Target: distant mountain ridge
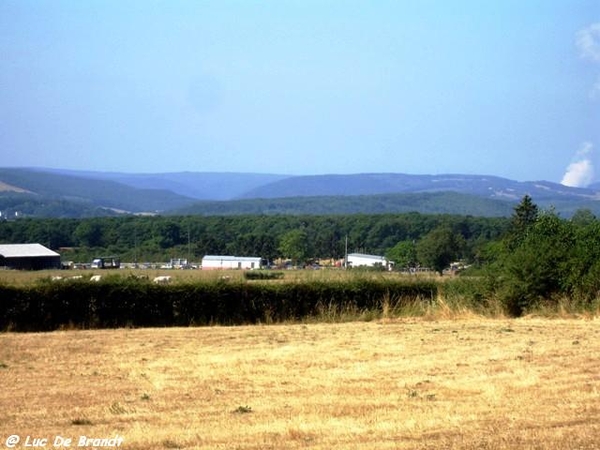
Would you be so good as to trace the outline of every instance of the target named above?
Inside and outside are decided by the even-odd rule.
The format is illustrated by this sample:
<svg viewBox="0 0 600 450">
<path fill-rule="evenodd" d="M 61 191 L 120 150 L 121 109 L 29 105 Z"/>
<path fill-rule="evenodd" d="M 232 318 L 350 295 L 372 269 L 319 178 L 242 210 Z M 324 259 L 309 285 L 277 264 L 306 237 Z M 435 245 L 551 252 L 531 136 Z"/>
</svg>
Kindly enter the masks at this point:
<svg viewBox="0 0 600 450">
<path fill-rule="evenodd" d="M 30 202 L 38 202 L 45 203 L 58 200 L 70 202 L 86 210 L 97 208 L 119 212 L 136 212 L 161 211 L 177 207 L 181 207 L 194 201 L 193 199 L 176 194 L 168 190 L 156 189 L 137 189 L 124 184 L 109 180 L 103 179 L 61 174 L 37 169 L 5 168 L 0 168 L 0 181 L 6 186 L 1 197 L 14 199 L 16 193 L 20 198 Z"/>
<path fill-rule="evenodd" d="M 244 198 L 272 198 L 297 196 L 336 195 L 369 195 L 391 193 L 439 192 L 450 191 L 490 198 L 509 200 L 518 200 L 527 194 L 537 199 L 543 200 L 557 198 L 600 199 L 600 193 L 595 190 L 567 187 L 559 184 L 545 181 L 533 182 L 520 182 L 494 176 L 449 174 L 443 175 L 413 175 L 389 173 L 376 173 L 372 174 L 299 176 L 273 182 L 245 193 Z"/>
<path fill-rule="evenodd" d="M 404 213 L 418 212 L 425 214 L 449 214 L 494 217 L 505 217 L 512 214 L 514 206 L 513 202 L 485 198 L 454 192 L 424 192 L 422 193 L 401 193 L 361 195 L 315 196 L 297 197 L 261 198 L 221 201 L 206 201 L 195 203 L 170 213 L 181 215 L 322 215 Z"/>
<path fill-rule="evenodd" d="M 28 207 L 25 213 L 32 216 L 48 215 L 49 202 L 58 203 L 64 211 L 54 215 L 58 217 L 100 215 L 124 213 L 239 214 L 288 214 L 396 212 L 406 211 L 425 212 L 438 212 L 475 215 L 508 215 L 515 204 L 525 195 L 530 195 L 540 207 L 553 207 L 563 215 L 571 215 L 576 209 L 586 208 L 600 216 L 600 189 L 573 188 L 546 181 L 521 182 L 494 176 L 450 174 L 434 175 L 412 175 L 396 173 L 373 173 L 342 175 L 293 176 L 278 174 L 191 172 L 143 174 L 34 168 L 0 168 L 0 211 Z"/>
<path fill-rule="evenodd" d="M 102 180 L 114 181 L 137 189 L 158 189 L 167 190 L 182 196 L 202 200 L 229 200 L 238 197 L 255 188 L 287 178 L 287 175 L 224 172 L 180 172 L 147 174 L 137 173 L 102 172 L 90 171 L 81 171 L 58 169 L 40 169 L 46 172 Z"/>
</svg>

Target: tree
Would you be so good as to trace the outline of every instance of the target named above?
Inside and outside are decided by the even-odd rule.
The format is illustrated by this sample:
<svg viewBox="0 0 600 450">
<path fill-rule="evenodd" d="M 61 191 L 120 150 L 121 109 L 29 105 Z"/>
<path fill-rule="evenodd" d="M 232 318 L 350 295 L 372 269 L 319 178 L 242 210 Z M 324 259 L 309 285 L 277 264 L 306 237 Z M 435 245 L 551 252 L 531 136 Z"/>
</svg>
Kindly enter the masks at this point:
<svg viewBox="0 0 600 450">
<path fill-rule="evenodd" d="M 529 195 L 525 195 L 519 204 L 514 208 L 514 212 L 511 218 L 510 230 L 508 236 L 508 240 L 507 244 L 509 249 L 513 249 L 520 244 L 525 237 L 528 230 L 537 220 L 539 213 L 538 205 L 534 204 Z"/>
<path fill-rule="evenodd" d="M 512 314 L 519 315 L 525 310 L 534 306 L 541 301 L 550 301 L 560 295 L 568 295 L 569 281 L 568 276 L 573 267 L 573 260 L 575 252 L 575 237 L 573 225 L 569 222 L 561 219 L 551 211 L 539 215 L 533 224 L 529 226 L 527 231 L 510 251 L 505 251 L 496 268 L 497 272 L 495 276 L 499 283 L 499 294 L 504 303 Z"/>
<path fill-rule="evenodd" d="M 519 204 L 514 209 L 514 213 L 512 217 L 512 223 L 515 228 L 520 229 L 526 228 L 535 223 L 539 213 L 539 210 L 536 204 L 533 203 L 532 199 L 529 195 L 525 195 Z"/>
<path fill-rule="evenodd" d="M 90 247 L 101 247 L 104 243 L 102 222 L 98 219 L 84 220 L 76 227 L 73 234 L 79 246 Z"/>
<path fill-rule="evenodd" d="M 169 219 L 159 218 L 155 224 L 155 235 L 161 248 L 165 249 L 170 248 L 181 243 L 181 230 L 179 225 L 173 221 Z"/>
<path fill-rule="evenodd" d="M 590 225 L 596 221 L 596 217 L 595 216 L 590 209 L 585 208 L 583 209 L 577 209 L 573 215 L 571 219 L 572 223 L 578 226 L 586 226 Z"/>
<path fill-rule="evenodd" d="M 395 267 L 400 268 L 411 268 L 416 266 L 417 262 L 417 255 L 415 242 L 411 240 L 405 240 L 399 242 L 386 253 L 387 258 L 395 263 Z"/>
<path fill-rule="evenodd" d="M 278 248 L 284 258 L 285 257 L 291 259 L 294 265 L 298 264 L 300 261 L 304 261 L 308 254 L 308 237 L 306 231 L 303 229 L 294 229 L 282 235 Z"/>
<path fill-rule="evenodd" d="M 449 266 L 451 262 L 458 259 L 465 244 L 463 236 L 455 232 L 447 225 L 440 225 L 422 238 L 417 244 L 417 255 L 420 262 L 436 271 L 442 276 L 443 270 Z"/>
<path fill-rule="evenodd" d="M 313 256 L 324 258 L 330 258 L 337 259 L 344 255 L 344 238 L 338 224 L 330 217 L 314 218 L 314 230 L 311 234 L 310 240 L 312 245 Z"/>
<path fill-rule="evenodd" d="M 570 294 L 574 296 L 577 300 L 592 301 L 596 299 L 600 290 L 600 222 L 595 220 L 585 226 L 578 223 L 574 224 L 575 247 L 572 251 L 567 273 L 568 281 L 567 286 Z"/>
</svg>

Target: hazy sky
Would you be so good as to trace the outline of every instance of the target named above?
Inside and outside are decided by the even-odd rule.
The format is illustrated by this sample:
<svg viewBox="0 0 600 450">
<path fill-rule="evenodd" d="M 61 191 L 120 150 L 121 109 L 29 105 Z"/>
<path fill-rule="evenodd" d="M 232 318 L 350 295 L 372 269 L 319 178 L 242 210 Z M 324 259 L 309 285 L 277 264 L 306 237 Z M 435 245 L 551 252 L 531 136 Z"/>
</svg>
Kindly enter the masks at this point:
<svg viewBox="0 0 600 450">
<path fill-rule="evenodd" d="M 0 0 L 0 166 L 28 166 L 133 172 L 216 171 L 305 174 L 383 172 L 422 174 L 462 173 L 498 175 L 518 180 L 546 180 L 581 186 L 600 179 L 600 0 L 389 0 L 156 1 L 108 0 Z"/>
</svg>

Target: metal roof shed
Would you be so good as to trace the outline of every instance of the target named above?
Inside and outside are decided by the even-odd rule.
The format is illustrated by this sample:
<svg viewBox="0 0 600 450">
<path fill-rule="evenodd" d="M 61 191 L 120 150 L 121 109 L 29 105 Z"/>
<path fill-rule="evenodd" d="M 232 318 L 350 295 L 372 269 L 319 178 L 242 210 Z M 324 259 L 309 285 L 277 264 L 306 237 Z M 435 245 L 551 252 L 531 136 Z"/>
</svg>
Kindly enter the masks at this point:
<svg viewBox="0 0 600 450">
<path fill-rule="evenodd" d="M 257 269 L 262 268 L 262 259 L 259 257 L 244 257 L 224 255 L 205 255 L 202 260 L 202 270 L 219 269 Z"/>
<path fill-rule="evenodd" d="M 60 254 L 49 249 L 40 244 L 37 243 L 33 244 L 0 244 L 0 267 L 10 268 L 11 269 L 30 270 L 57 269 L 61 267 Z"/>
<path fill-rule="evenodd" d="M 351 253 L 347 255 L 347 262 L 350 267 L 358 267 L 362 266 L 373 267 L 379 265 L 383 267 L 389 267 L 390 263 L 386 258 L 382 256 L 372 255 L 357 253 Z"/>
</svg>

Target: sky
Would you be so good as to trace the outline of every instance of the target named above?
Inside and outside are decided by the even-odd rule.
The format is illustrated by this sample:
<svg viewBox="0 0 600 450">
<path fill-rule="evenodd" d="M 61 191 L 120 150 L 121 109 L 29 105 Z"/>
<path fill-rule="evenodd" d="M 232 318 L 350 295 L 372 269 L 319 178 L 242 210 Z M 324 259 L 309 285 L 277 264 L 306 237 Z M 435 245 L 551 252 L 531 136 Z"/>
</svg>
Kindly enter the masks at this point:
<svg viewBox="0 0 600 450">
<path fill-rule="evenodd" d="M 299 175 L 368 173 L 453 174 L 495 175 L 521 181 L 547 180 L 581 187 L 600 180 L 600 0 L 264 0 L 124 0 L 1 0 L 0 5 L 0 167 L 36 167 L 140 173 L 173 172 L 245 172 Z"/>
</svg>

